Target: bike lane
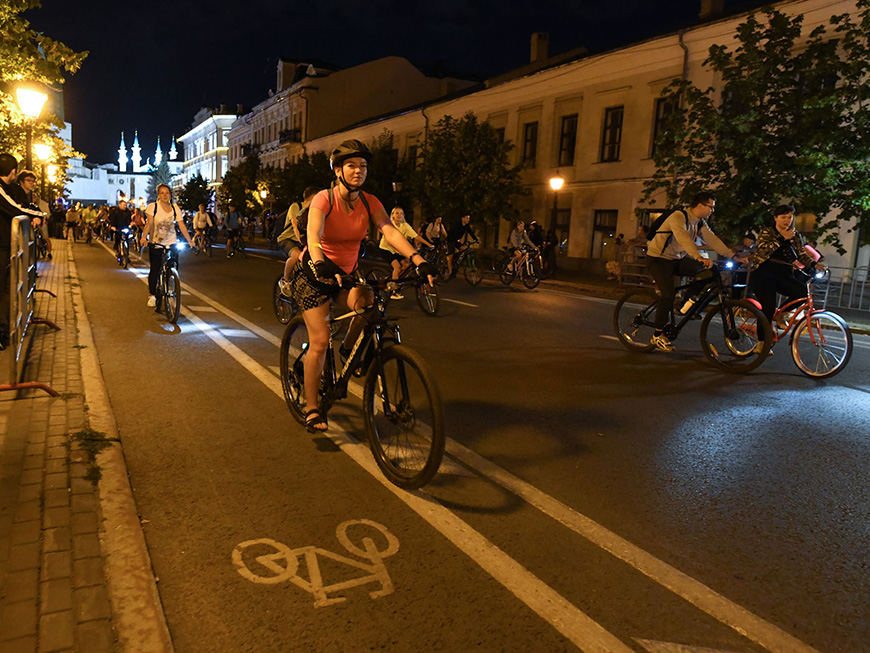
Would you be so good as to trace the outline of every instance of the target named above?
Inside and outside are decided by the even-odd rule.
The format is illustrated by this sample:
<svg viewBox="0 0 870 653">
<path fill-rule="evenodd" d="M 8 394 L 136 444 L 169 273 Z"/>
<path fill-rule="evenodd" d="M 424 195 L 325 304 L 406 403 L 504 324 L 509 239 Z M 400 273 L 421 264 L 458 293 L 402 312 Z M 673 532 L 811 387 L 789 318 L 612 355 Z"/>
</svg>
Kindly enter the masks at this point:
<svg viewBox="0 0 870 653">
<path fill-rule="evenodd" d="M 79 265 L 88 308 L 170 627 L 178 650 L 197 650 L 197 642 L 207 641 L 224 650 L 302 648 L 481 648 L 485 650 L 570 650 L 581 641 L 600 650 L 652 650 L 658 641 L 714 644 L 754 651 L 756 647 L 590 544 L 479 473 L 449 461 L 429 492 L 410 495 L 383 484 L 366 448 L 338 432 L 330 438 L 311 436 L 291 420 L 280 397 L 280 383 L 267 371 L 278 352 L 269 341 L 243 335 L 245 325 L 229 319 L 202 293 L 184 295 L 187 311 L 175 330 L 144 306 L 144 285 L 97 258 Z M 330 415 L 333 424 L 359 433 L 358 400 L 350 399 Z M 643 615 L 627 597 L 640 593 L 649 604 Z M 477 531 L 453 512 L 476 522 Z M 497 545 L 484 532 L 501 536 Z"/>
</svg>

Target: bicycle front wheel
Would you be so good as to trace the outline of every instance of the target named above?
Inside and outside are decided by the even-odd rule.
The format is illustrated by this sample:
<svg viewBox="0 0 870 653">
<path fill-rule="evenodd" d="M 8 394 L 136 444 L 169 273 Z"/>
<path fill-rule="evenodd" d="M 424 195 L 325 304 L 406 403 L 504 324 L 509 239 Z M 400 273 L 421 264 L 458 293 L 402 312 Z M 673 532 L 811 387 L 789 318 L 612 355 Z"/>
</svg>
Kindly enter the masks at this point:
<svg viewBox="0 0 870 653">
<path fill-rule="evenodd" d="M 646 352 L 651 351 L 654 347 L 651 341 L 654 333 L 654 316 L 658 295 L 650 288 L 638 288 L 628 292 L 618 301 L 614 311 L 613 322 L 614 328 L 619 341 L 631 351 Z"/>
<path fill-rule="evenodd" d="M 773 340 L 772 331 L 769 323 L 760 310 L 749 300 L 728 300 L 717 309 L 709 311 L 703 318 L 700 331 L 700 338 L 704 355 L 717 367 L 728 372 L 745 373 L 753 370 L 761 364 L 769 353 Z"/>
<path fill-rule="evenodd" d="M 499 270 L 499 278 L 502 284 L 509 286 L 515 278 L 516 274 L 514 270 L 509 269 L 509 265 L 512 259 L 506 257 L 504 261 Z"/>
<path fill-rule="evenodd" d="M 525 266 L 525 273 L 523 279 L 524 286 L 528 289 L 534 289 L 540 284 L 540 278 L 539 271 L 534 264 L 530 263 Z"/>
<path fill-rule="evenodd" d="M 164 271 L 164 286 L 163 307 L 166 317 L 170 323 L 177 324 L 181 306 L 181 285 L 179 276 L 177 272 L 174 268 L 170 268 Z"/>
<path fill-rule="evenodd" d="M 478 263 L 476 255 L 469 254 L 465 262 L 464 275 L 465 279 L 470 285 L 475 286 L 481 283 L 483 276 L 483 272 Z"/>
<path fill-rule="evenodd" d="M 305 426 L 305 418 L 306 408 L 304 386 L 304 359 L 308 350 L 309 334 L 301 315 L 290 321 L 285 329 L 280 348 L 279 365 L 282 387 L 286 403 L 294 420 Z"/>
<path fill-rule="evenodd" d="M 445 442 L 443 414 L 439 391 L 423 359 L 414 351 L 402 345 L 385 348 L 369 369 L 364 383 L 363 406 L 368 439 L 376 462 L 389 481 L 405 489 L 417 489 L 430 482 L 437 472 L 443 457 Z"/>
<path fill-rule="evenodd" d="M 436 316 L 440 308 L 440 297 L 436 287 L 424 282 L 419 284 L 416 288 L 416 295 L 417 301 L 422 311 L 428 316 Z"/>
<path fill-rule="evenodd" d="M 281 324 L 287 324 L 293 317 L 297 311 L 296 302 L 292 297 L 287 297 L 282 294 L 280 290 L 280 282 L 283 278 L 283 274 L 279 274 L 273 285 L 273 306 L 276 317 Z"/>
<path fill-rule="evenodd" d="M 849 361 L 853 347 L 852 334 L 847 324 L 839 315 L 825 311 L 814 313 L 798 322 L 790 341 L 792 356 L 799 370 L 806 375 L 815 378 L 827 378 L 840 372 Z"/>
</svg>

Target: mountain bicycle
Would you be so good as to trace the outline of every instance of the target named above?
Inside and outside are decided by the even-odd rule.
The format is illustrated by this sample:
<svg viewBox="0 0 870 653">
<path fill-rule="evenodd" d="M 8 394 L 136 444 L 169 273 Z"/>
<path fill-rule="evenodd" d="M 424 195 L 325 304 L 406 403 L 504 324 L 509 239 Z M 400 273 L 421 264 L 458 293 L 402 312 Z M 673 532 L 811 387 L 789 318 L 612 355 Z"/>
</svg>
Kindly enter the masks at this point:
<svg viewBox="0 0 870 653">
<path fill-rule="evenodd" d="M 447 268 L 447 252 L 446 243 L 440 240 L 436 240 L 433 247 L 427 247 L 421 248 L 420 252 L 426 261 L 435 266 L 438 271 L 438 277 L 442 279 L 446 279 L 448 275 Z"/>
<path fill-rule="evenodd" d="M 540 259 L 537 249 L 523 246 L 521 259 L 513 265 L 513 257 L 509 255 L 504 258 L 498 272 L 499 278 L 503 284 L 509 286 L 518 275 L 527 289 L 535 289 L 539 284 L 541 279 L 540 272 Z"/>
<path fill-rule="evenodd" d="M 233 238 L 227 237 L 227 257 L 231 257 L 238 253 L 244 258 L 246 258 L 246 246 L 243 234 L 242 233 L 241 227 Z"/>
<path fill-rule="evenodd" d="M 466 243 L 464 247 L 456 252 L 453 263 L 454 276 L 462 268 L 464 278 L 470 285 L 475 286 L 479 284 L 483 278 L 483 271 L 478 253 L 477 247 L 480 242 L 476 240 L 471 244 Z"/>
<path fill-rule="evenodd" d="M 412 266 L 408 266 L 400 274 L 397 280 L 392 279 L 391 273 L 379 268 L 374 268 L 367 274 L 367 278 L 372 281 L 378 281 L 389 286 L 390 290 L 399 291 L 408 286 L 413 286 L 418 305 L 423 313 L 428 316 L 433 317 L 437 315 L 440 309 L 440 296 L 437 286 L 429 285 L 427 281 L 415 275 Z"/>
<path fill-rule="evenodd" d="M 340 323 L 361 315 L 365 324 L 343 365 L 337 357 L 337 347 L 329 340 L 319 393 L 319 408 L 324 416 L 335 402 L 347 396 L 349 380 L 357 370 L 363 370 L 363 412 L 367 439 L 376 462 L 388 480 L 405 489 L 420 488 L 432 480 L 439 469 L 445 446 L 444 419 L 439 390 L 426 363 L 418 353 L 401 343 L 399 328 L 395 320 L 386 317 L 385 281 L 363 280 L 357 275 L 355 279 L 345 278 L 343 286 L 370 287 L 374 295 L 373 305 L 361 311 L 351 311 L 332 320 Z M 285 329 L 280 351 L 280 375 L 286 403 L 294 419 L 304 426 L 308 407 L 305 402 L 304 361 L 308 348 L 308 332 L 301 315 L 292 319 Z"/>
<path fill-rule="evenodd" d="M 673 307 L 669 307 L 669 319 L 663 333 L 673 342 L 690 321 L 702 316 L 700 339 L 704 355 L 718 368 L 730 372 L 745 373 L 754 369 L 764 361 L 772 345 L 773 337 L 769 323 L 755 302 L 745 299 L 732 299 L 732 286 L 728 284 L 733 264 L 727 261 L 724 265 L 714 264 L 709 278 L 692 306 L 676 321 Z M 651 341 L 655 329 L 654 316 L 659 297 L 652 288 L 635 288 L 624 294 L 617 303 L 614 311 L 613 324 L 619 341 L 632 352 L 649 352 L 655 348 Z M 677 287 L 678 292 L 689 288 L 687 284 Z"/>
<path fill-rule="evenodd" d="M 161 273 L 158 278 L 157 300 L 158 306 L 162 306 L 162 311 L 170 323 L 176 324 L 180 313 L 181 305 L 181 283 L 177 268 L 177 262 L 169 247 L 161 247 L 162 253 Z M 184 249 L 185 243 L 180 242 L 173 245 L 178 252 Z"/>
<path fill-rule="evenodd" d="M 212 244 L 211 240 L 207 234 L 205 232 L 201 233 L 197 233 L 194 237 L 194 254 L 197 255 L 201 252 L 204 252 L 208 257 L 212 257 Z"/>
<path fill-rule="evenodd" d="M 827 270 L 817 272 L 813 266 L 807 273 L 807 297 L 798 299 L 781 306 L 775 312 L 772 326 L 773 344 L 785 339 L 789 333 L 789 346 L 794 363 L 803 374 L 813 378 L 828 378 L 840 372 L 850 360 L 853 344 L 851 331 L 845 320 L 834 312 L 815 308 L 811 287 L 813 283 L 823 280 L 829 274 Z M 761 305 L 754 299 L 749 299 L 760 311 Z"/>
</svg>

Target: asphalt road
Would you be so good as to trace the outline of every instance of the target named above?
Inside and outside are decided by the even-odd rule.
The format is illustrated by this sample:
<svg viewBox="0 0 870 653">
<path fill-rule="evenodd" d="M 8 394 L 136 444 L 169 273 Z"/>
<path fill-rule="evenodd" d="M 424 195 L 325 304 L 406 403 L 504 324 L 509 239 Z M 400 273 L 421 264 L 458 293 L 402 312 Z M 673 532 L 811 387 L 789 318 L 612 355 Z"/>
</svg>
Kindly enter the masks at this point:
<svg viewBox="0 0 870 653">
<path fill-rule="evenodd" d="M 281 328 L 271 311 L 271 282 L 282 266 L 268 254 L 243 260 L 182 254 L 185 311 L 176 328 L 145 306 L 144 270 L 120 271 L 106 247 L 77 245 L 74 256 L 172 638 L 178 651 L 393 650 L 559 651 L 563 650 L 650 651 L 865 651 L 870 637 L 869 548 L 870 338 L 856 335 L 853 357 L 845 372 L 825 382 L 801 376 L 785 347 L 749 376 L 731 376 L 712 369 L 700 352 L 696 331 L 684 331 L 673 354 L 627 352 L 611 335 L 612 302 L 563 292 L 509 288 L 487 281 L 475 289 L 456 279 L 442 288 L 442 312 L 436 319 L 423 316 L 411 296 L 391 305 L 391 315 L 400 316 L 403 339 L 429 362 L 444 399 L 449 452 L 438 478 L 424 491 L 409 494 L 388 485 L 355 435 L 362 434 L 359 399 L 352 396 L 330 414 L 330 437 L 310 435 L 289 417 L 276 374 Z"/>
</svg>

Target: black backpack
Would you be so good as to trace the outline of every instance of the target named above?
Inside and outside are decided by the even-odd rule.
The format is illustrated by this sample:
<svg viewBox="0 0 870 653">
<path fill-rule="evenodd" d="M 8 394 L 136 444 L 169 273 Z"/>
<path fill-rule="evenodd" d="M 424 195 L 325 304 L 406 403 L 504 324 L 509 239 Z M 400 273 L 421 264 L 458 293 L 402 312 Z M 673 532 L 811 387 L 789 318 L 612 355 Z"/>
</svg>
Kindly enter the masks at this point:
<svg viewBox="0 0 870 653">
<path fill-rule="evenodd" d="M 666 209 L 657 217 L 654 222 L 649 225 L 646 236 L 647 240 L 650 241 L 659 233 L 663 224 L 670 215 L 675 212 L 678 211 L 684 214 L 687 223 L 688 225 L 688 215 L 684 209 Z"/>
</svg>

